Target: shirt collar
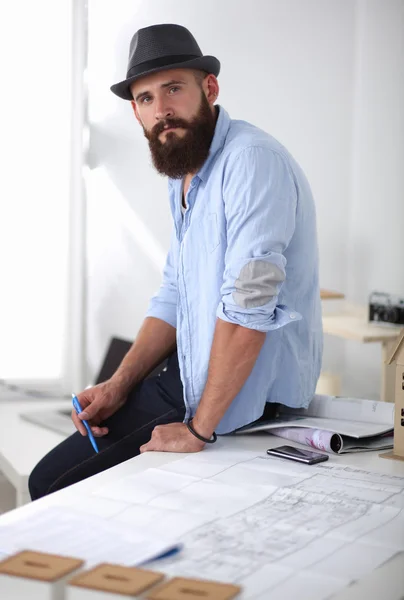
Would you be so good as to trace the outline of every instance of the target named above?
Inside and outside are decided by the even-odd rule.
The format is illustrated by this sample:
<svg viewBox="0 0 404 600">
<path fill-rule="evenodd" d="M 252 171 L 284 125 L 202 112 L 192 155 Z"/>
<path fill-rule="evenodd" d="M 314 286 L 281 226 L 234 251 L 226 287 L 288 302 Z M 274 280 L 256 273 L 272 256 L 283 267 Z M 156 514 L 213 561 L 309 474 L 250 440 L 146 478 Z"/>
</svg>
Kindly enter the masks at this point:
<svg viewBox="0 0 404 600">
<path fill-rule="evenodd" d="M 212 140 L 207 159 L 200 169 L 196 174 L 202 181 L 206 182 L 209 176 L 216 154 L 223 148 L 230 125 L 230 117 L 223 107 L 218 105 L 219 114 L 216 123 L 214 135 Z"/>
</svg>

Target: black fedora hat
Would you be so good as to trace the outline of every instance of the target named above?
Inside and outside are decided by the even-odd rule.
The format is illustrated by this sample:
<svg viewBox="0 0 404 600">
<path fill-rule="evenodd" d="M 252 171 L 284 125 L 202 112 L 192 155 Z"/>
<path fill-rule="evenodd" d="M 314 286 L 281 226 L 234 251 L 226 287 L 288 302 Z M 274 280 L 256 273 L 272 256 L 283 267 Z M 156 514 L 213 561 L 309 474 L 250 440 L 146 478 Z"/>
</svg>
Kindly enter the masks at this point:
<svg viewBox="0 0 404 600">
<path fill-rule="evenodd" d="M 126 79 L 111 86 L 111 91 L 122 99 L 133 100 L 129 86 L 140 77 L 159 71 L 176 68 L 193 68 L 202 70 L 217 76 L 220 70 L 220 62 L 214 56 L 203 56 L 201 51 L 195 39 L 189 30 L 182 26 L 174 24 L 159 24 L 140 29 L 135 33 L 131 41 L 130 46 Z"/>
</svg>

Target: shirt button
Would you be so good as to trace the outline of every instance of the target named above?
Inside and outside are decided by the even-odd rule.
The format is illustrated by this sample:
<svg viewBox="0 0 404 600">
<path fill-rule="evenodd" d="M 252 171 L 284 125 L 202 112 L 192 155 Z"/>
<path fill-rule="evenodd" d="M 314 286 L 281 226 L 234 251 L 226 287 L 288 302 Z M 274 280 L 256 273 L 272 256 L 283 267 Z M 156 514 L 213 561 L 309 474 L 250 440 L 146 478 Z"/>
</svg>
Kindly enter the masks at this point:
<svg viewBox="0 0 404 600">
<path fill-rule="evenodd" d="M 290 312 L 290 317 L 291 319 L 295 319 L 296 318 L 296 314 L 292 312 L 291 314 Z"/>
</svg>

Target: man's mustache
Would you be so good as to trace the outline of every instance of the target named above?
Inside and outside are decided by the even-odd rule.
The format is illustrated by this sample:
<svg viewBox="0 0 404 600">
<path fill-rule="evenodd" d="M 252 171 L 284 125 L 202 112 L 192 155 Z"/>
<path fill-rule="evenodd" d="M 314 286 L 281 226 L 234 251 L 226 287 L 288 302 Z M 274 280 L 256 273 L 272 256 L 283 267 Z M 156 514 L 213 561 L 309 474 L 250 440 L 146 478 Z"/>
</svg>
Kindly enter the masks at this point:
<svg viewBox="0 0 404 600">
<path fill-rule="evenodd" d="M 152 138 L 156 139 L 165 129 L 179 127 L 185 129 L 187 129 L 189 126 L 187 122 L 181 119 L 166 119 L 165 121 L 161 121 L 154 126 L 151 132 Z"/>
</svg>

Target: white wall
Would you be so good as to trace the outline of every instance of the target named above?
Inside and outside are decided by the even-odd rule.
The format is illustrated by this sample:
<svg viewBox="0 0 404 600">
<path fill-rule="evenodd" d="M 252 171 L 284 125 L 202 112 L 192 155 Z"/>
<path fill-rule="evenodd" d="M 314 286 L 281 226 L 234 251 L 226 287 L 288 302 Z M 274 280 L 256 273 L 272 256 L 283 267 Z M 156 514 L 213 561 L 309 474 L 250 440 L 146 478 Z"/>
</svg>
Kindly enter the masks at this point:
<svg viewBox="0 0 404 600">
<path fill-rule="evenodd" d="M 354 104 L 354 121 L 352 151 L 352 185 L 348 226 L 346 294 L 355 302 L 366 303 L 368 293 L 373 290 L 386 291 L 404 296 L 404 271 L 402 259 L 404 255 L 404 98 L 404 2 L 400 0 L 361 0 L 357 3 Z M 357 344 L 350 342 L 346 344 L 346 386 L 353 395 L 373 396 L 379 392 L 381 350 L 379 345 L 369 345 L 358 348 Z"/>
<path fill-rule="evenodd" d="M 363 231 L 376 233 L 382 210 L 362 212 L 367 199 L 368 169 L 378 162 L 368 144 L 368 122 L 376 123 L 378 131 L 385 132 L 386 109 L 392 111 L 393 97 L 402 92 L 402 77 L 399 66 L 403 29 L 398 19 L 404 3 L 397 0 L 362 2 L 330 0 L 254 0 L 247 4 L 239 0 L 206 0 L 202 3 L 188 0 L 115 0 L 114 5 L 90 0 L 90 42 L 89 77 L 91 134 L 88 243 L 89 281 L 87 316 L 89 375 L 94 375 L 110 335 L 133 338 L 142 320 L 149 298 L 157 288 L 160 280 L 159 265 L 167 247 L 171 228 L 165 181 L 151 167 L 147 144 L 127 102 L 119 100 L 109 90 L 109 86 L 125 77 L 129 41 L 137 28 L 156 23 L 173 22 L 187 26 L 194 34 L 204 53 L 216 55 L 222 63 L 219 101 L 233 117 L 247 120 L 268 131 L 288 147 L 307 173 L 316 199 L 321 263 L 321 285 L 346 292 L 363 301 L 372 287 L 404 290 L 403 280 L 397 281 L 398 266 L 393 274 L 386 276 L 385 261 L 378 259 L 378 269 L 369 274 L 361 269 L 360 251 Z M 383 201 L 395 213 L 401 205 L 399 175 L 392 166 L 400 142 L 397 135 L 394 146 L 384 144 L 380 168 L 372 173 L 378 185 L 387 177 L 391 180 Z M 342 341 L 326 339 L 325 367 L 344 369 L 347 350 Z M 386 93 L 369 105 L 368 90 L 381 69 Z M 391 248 L 398 257 L 401 247 L 399 224 L 395 222 L 396 233 L 388 238 Z M 359 385 L 356 393 L 376 396 L 378 392 L 377 376 L 372 375 L 372 387 Z M 396 100 L 393 113 L 388 117 L 390 135 L 395 119 L 403 119 L 403 104 Z M 377 374 L 379 365 L 377 352 L 372 355 L 366 371 Z M 349 393 L 352 382 L 346 374 L 344 392 Z M 359 348 L 355 348 L 348 361 L 358 360 Z M 382 69 L 386 55 L 391 57 L 387 71 Z M 373 23 L 382 25 L 383 32 L 374 31 Z M 378 249 L 374 240 L 371 252 L 376 257 Z M 379 204 L 372 184 L 373 204 Z M 146 241 L 143 226 L 154 241 Z M 363 146 L 367 149 L 367 159 L 363 160 Z"/>
</svg>

